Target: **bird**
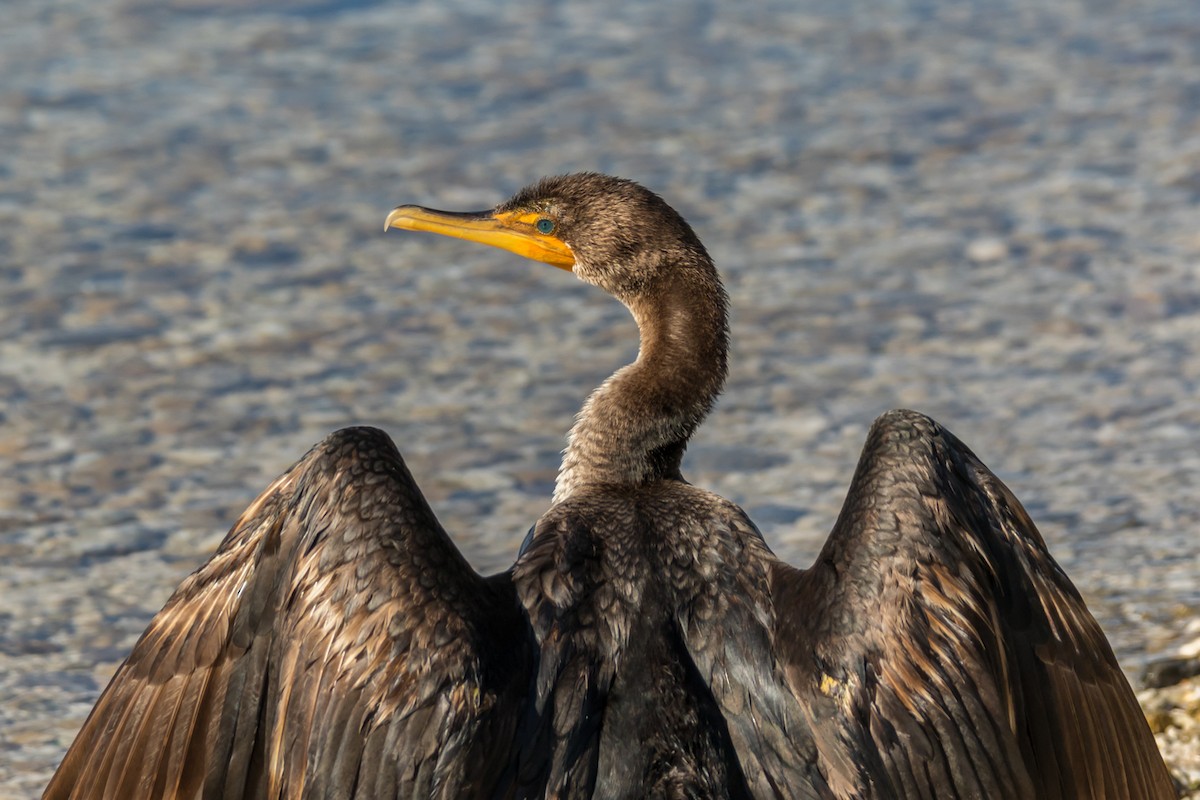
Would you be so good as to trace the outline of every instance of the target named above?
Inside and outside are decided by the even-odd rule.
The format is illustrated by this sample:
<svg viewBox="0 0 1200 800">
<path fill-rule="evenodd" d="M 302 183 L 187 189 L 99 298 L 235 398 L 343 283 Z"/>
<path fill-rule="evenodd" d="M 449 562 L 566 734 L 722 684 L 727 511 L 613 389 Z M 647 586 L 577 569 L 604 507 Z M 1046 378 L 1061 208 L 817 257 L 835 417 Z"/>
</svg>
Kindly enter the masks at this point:
<svg viewBox="0 0 1200 800">
<path fill-rule="evenodd" d="M 640 329 L 639 354 L 591 393 L 571 428 L 548 510 L 535 522 L 510 569 L 492 576 L 478 575 L 442 528 L 391 438 L 373 427 L 344 428 L 323 439 L 252 502 L 208 561 L 182 582 L 118 668 L 47 787 L 44 798 L 820 798 L 1122 798 L 1152 800 L 1177 796 L 1146 721 L 1102 631 L 1016 497 L 957 437 L 931 418 L 911 410 L 890 410 L 872 423 L 842 509 L 814 563 L 802 569 L 779 560 L 741 507 L 684 479 L 680 466 L 687 444 L 723 389 L 728 368 L 728 299 L 713 261 L 691 226 L 657 194 L 632 181 L 592 172 L 540 179 L 490 211 L 464 213 L 401 205 L 389 214 L 384 228 L 429 232 L 494 246 L 560 268 L 625 304 Z"/>
</svg>

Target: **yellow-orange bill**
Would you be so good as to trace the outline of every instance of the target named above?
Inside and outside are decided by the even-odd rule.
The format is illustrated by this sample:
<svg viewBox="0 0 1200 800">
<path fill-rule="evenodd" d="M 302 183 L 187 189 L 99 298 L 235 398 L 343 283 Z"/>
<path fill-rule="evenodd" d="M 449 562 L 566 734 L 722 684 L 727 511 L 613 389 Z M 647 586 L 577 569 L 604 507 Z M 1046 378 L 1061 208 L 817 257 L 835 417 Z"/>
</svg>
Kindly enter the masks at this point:
<svg viewBox="0 0 1200 800">
<path fill-rule="evenodd" d="M 568 271 L 573 269 L 575 259 L 569 247 L 557 237 L 540 233 L 524 219 L 528 215 L 512 213 L 476 212 L 463 213 L 438 211 L 417 206 L 399 206 L 390 213 L 385 222 L 385 230 L 392 228 L 420 231 L 426 231 L 494 246 L 540 262 L 544 262 Z"/>
</svg>

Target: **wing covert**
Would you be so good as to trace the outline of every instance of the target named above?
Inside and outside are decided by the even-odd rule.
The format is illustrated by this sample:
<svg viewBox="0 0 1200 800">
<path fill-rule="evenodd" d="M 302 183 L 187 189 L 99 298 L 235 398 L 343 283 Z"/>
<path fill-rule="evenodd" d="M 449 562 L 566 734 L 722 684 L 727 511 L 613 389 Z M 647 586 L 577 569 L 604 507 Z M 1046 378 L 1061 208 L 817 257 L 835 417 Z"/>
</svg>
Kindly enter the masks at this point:
<svg viewBox="0 0 1200 800">
<path fill-rule="evenodd" d="M 507 574 L 485 579 L 475 573 L 439 525 L 390 438 L 374 428 L 341 429 L 322 441 L 251 504 L 207 563 L 186 579 L 151 623 L 100 698 L 46 791 L 44 798 L 211 797 L 488 797 L 512 769 L 515 727 L 531 673 L 532 641 Z"/>
</svg>

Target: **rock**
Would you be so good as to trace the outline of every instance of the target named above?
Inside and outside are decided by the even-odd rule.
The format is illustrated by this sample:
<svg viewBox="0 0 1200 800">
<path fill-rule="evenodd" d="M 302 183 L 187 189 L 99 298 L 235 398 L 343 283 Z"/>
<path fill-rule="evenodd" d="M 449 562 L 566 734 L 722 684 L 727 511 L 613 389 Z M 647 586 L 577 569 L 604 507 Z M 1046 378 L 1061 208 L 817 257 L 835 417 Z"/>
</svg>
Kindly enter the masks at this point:
<svg viewBox="0 0 1200 800">
<path fill-rule="evenodd" d="M 1200 674 L 1200 657 L 1171 657 L 1154 660 L 1148 663 L 1141 674 L 1140 682 L 1143 687 L 1150 688 L 1160 688 L 1177 684 L 1186 679 Z"/>
<path fill-rule="evenodd" d="M 982 263 L 999 261 L 1007 257 L 1010 250 L 1003 240 L 996 238 L 981 238 L 970 241 L 966 248 L 966 257 L 973 262 Z"/>
</svg>

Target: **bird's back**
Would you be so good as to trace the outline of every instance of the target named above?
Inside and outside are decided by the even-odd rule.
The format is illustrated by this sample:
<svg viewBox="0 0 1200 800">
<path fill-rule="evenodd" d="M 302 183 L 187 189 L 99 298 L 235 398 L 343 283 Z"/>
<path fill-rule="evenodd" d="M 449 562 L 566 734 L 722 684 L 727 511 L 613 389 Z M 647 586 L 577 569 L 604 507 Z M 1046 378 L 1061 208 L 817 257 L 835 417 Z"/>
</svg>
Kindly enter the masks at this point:
<svg viewBox="0 0 1200 800">
<path fill-rule="evenodd" d="M 782 718 L 790 715 L 769 655 L 770 619 L 766 567 L 769 551 L 739 509 L 716 496 L 678 481 L 660 481 L 644 487 L 598 487 L 577 492 L 540 519 L 530 544 L 514 570 L 514 581 L 541 648 L 536 701 L 541 724 L 538 752 L 546 763 L 526 765 L 530 774 L 544 774 L 546 796 L 647 797 L 740 797 L 781 795 L 765 782 L 763 761 L 801 762 L 804 742 L 786 741 Z M 796 784 L 797 797 L 821 797 L 810 778 Z M 777 750 L 763 744 L 760 726 L 778 731 Z M 789 770 L 770 763 L 765 770 L 776 776 Z"/>
</svg>

